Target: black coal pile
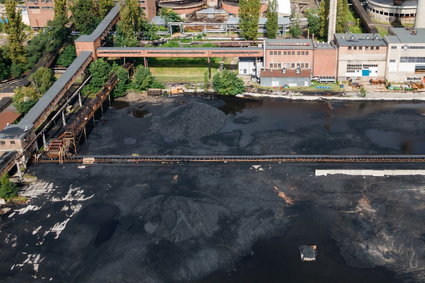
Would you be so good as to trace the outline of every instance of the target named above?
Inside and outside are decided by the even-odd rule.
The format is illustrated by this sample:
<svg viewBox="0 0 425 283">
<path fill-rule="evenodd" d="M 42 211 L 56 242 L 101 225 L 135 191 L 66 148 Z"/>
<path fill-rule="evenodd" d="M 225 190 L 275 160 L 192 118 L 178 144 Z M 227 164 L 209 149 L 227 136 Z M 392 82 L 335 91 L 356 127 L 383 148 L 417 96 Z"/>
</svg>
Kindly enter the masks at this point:
<svg viewBox="0 0 425 283">
<path fill-rule="evenodd" d="M 173 109 L 161 116 L 155 117 L 153 119 L 153 123 L 152 130 L 159 132 L 165 137 L 178 140 L 196 141 L 203 137 L 211 135 L 218 132 L 223 127 L 226 120 L 226 116 L 225 113 L 214 107 L 204 103 L 192 101 Z"/>
</svg>

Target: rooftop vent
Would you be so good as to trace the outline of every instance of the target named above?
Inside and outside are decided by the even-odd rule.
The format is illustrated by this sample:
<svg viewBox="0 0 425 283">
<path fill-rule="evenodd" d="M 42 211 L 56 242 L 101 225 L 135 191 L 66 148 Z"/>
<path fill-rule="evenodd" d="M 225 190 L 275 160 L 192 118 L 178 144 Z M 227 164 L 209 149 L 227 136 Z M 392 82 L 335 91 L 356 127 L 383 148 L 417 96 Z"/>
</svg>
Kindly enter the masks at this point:
<svg viewBox="0 0 425 283">
<path fill-rule="evenodd" d="M 354 36 L 351 36 L 350 39 L 353 40 L 354 40 Z"/>
</svg>

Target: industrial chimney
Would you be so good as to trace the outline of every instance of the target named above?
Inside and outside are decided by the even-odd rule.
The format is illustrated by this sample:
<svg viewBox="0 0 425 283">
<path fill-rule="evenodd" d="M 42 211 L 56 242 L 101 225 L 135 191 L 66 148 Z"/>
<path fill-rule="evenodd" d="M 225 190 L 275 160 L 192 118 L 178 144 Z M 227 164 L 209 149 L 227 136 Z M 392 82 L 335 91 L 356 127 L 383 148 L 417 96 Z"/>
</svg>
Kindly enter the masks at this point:
<svg viewBox="0 0 425 283">
<path fill-rule="evenodd" d="M 425 0 L 418 0 L 416 15 L 415 22 L 415 29 L 421 28 L 425 28 Z"/>
</svg>

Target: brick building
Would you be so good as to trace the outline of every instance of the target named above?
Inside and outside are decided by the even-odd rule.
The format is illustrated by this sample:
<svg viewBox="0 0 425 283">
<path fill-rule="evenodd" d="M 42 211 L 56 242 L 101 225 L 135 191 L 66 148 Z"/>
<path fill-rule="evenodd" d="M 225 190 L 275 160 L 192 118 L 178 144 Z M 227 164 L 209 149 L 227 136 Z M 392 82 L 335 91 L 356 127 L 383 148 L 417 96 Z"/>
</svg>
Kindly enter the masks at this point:
<svg viewBox="0 0 425 283">
<path fill-rule="evenodd" d="M 24 0 L 27 8 L 30 25 L 31 28 L 39 28 L 46 27 L 49 20 L 52 20 L 54 17 L 54 0 Z M 139 0 L 140 5 L 144 12 L 147 19 L 150 20 L 156 16 L 156 0 Z"/>
<path fill-rule="evenodd" d="M 335 34 L 334 41 L 338 51 L 337 77 L 339 81 L 356 80 L 366 81 L 372 79 L 385 79 L 386 66 L 387 44 L 380 35 L 363 33 L 365 34 Z"/>
</svg>

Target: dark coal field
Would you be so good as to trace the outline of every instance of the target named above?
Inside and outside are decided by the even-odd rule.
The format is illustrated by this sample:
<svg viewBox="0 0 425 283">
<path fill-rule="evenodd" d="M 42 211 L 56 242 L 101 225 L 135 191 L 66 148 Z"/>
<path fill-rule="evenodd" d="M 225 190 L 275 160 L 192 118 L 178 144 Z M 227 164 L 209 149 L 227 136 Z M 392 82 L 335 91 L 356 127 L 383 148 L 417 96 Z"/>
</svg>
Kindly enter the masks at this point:
<svg viewBox="0 0 425 283">
<path fill-rule="evenodd" d="M 425 169 L 422 164 L 256 164 L 179 164 L 100 165 L 80 166 L 71 164 L 61 165 L 33 165 L 29 171 L 39 179 L 22 191 L 31 200 L 28 204 L 16 207 L 8 214 L 0 217 L 0 282 L 307 282 L 424 282 L 425 275 L 425 178 L 421 176 L 391 177 L 367 177 L 339 175 L 316 178 L 314 169 Z M 176 98 L 147 98 L 137 101 L 117 101 L 96 124 L 87 141 L 80 149 L 81 154 L 282 154 L 292 153 L 367 154 L 406 154 L 425 153 L 424 118 L 425 104 L 385 103 L 297 103 L 281 101 L 254 101 L 229 98 L 207 100 L 202 98 L 185 96 Z M 301 263 L 298 245 L 318 245 L 318 257 L 315 263 Z"/>
</svg>

